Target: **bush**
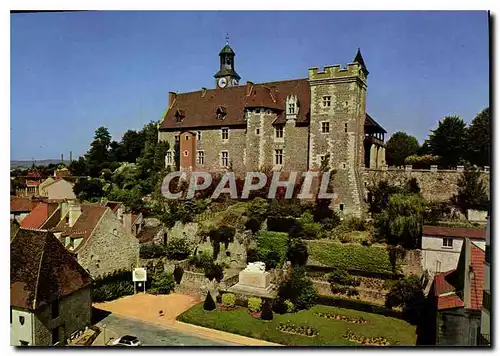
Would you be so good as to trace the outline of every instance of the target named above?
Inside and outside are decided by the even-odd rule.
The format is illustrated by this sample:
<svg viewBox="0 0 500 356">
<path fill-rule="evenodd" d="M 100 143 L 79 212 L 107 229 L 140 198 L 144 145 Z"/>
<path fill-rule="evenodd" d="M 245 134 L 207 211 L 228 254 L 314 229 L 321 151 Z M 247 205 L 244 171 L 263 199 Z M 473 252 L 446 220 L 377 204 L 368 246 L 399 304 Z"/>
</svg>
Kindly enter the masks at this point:
<svg viewBox="0 0 500 356">
<path fill-rule="evenodd" d="M 204 302 L 203 309 L 207 311 L 211 311 L 216 309 L 216 305 L 212 297 L 210 292 L 208 292 L 206 298 Z"/>
<path fill-rule="evenodd" d="M 269 206 L 266 200 L 262 198 L 254 198 L 250 203 L 247 210 L 246 214 L 250 220 L 254 219 L 260 222 L 264 221 L 267 217 Z"/>
<path fill-rule="evenodd" d="M 280 262 L 281 258 L 280 254 L 277 252 L 273 250 L 269 251 L 268 251 L 266 255 L 259 259 L 265 263 L 266 269 L 267 270 L 269 270 L 277 267 Z"/>
<path fill-rule="evenodd" d="M 275 313 L 279 314 L 283 314 L 287 313 L 287 307 L 284 300 L 281 298 L 276 298 L 273 303 L 272 308 Z"/>
<path fill-rule="evenodd" d="M 430 169 L 431 164 L 432 165 L 439 165 L 440 161 L 440 157 L 438 156 L 428 155 L 418 156 L 412 155 L 414 156 L 410 156 L 406 157 L 405 162 L 406 165 L 412 165 L 414 169 Z"/>
<path fill-rule="evenodd" d="M 339 215 L 335 213 L 332 217 L 330 217 L 326 218 L 321 221 L 320 222 L 324 230 L 331 230 L 338 226 L 341 223 Z"/>
<path fill-rule="evenodd" d="M 165 249 L 166 254 L 169 259 L 180 260 L 186 259 L 190 253 L 190 247 L 186 239 L 177 238 L 169 239 L 169 240 Z"/>
<path fill-rule="evenodd" d="M 293 266 L 297 265 L 302 266 L 306 264 L 308 257 L 308 253 L 307 244 L 303 241 L 299 239 L 295 238 L 290 240 L 287 251 L 287 259 Z"/>
<path fill-rule="evenodd" d="M 151 244 L 141 244 L 140 246 L 140 250 L 139 254 L 141 259 L 150 259 L 154 258 L 165 257 L 166 256 L 166 252 L 163 246 L 159 245 Z"/>
<path fill-rule="evenodd" d="M 302 229 L 303 234 L 303 238 L 308 239 L 316 239 L 320 233 L 321 231 L 321 224 L 314 222 L 314 218 L 312 214 L 309 212 L 305 212 L 298 220 L 299 223 Z"/>
<path fill-rule="evenodd" d="M 350 217 L 345 223 L 346 227 L 348 231 L 364 231 L 366 230 L 366 226 L 365 221 L 359 218 L 355 217 Z"/>
<path fill-rule="evenodd" d="M 261 298 L 250 297 L 249 299 L 248 297 L 248 308 L 250 311 L 255 313 L 260 311 L 261 310 L 262 302 Z"/>
<path fill-rule="evenodd" d="M 295 305 L 298 310 L 311 308 L 314 305 L 317 294 L 312 282 L 309 278 L 306 277 L 304 267 L 296 266 L 292 268 L 292 273 L 279 288 L 278 293 L 279 297 L 283 299 L 289 299 Z"/>
<path fill-rule="evenodd" d="M 182 278 L 184 271 L 184 269 L 180 266 L 176 266 L 174 269 L 173 273 L 176 283 L 179 284 L 181 283 Z"/>
<path fill-rule="evenodd" d="M 254 262 L 260 261 L 259 260 L 259 253 L 257 249 L 253 248 L 249 248 L 247 251 L 247 263 Z"/>
<path fill-rule="evenodd" d="M 285 262 L 287 250 L 288 238 L 287 233 L 282 233 L 266 231 L 260 231 L 258 235 L 257 242 L 258 259 L 265 258 L 269 251 L 276 251 L 280 256 L 278 264 L 281 265 Z"/>
<path fill-rule="evenodd" d="M 252 217 L 245 223 L 245 228 L 252 231 L 254 234 L 258 232 L 261 226 L 261 221 L 257 219 Z"/>
<path fill-rule="evenodd" d="M 273 318 L 273 312 L 269 301 L 265 301 L 262 308 L 261 319 L 264 320 L 272 320 Z"/>
<path fill-rule="evenodd" d="M 151 293 L 156 294 L 168 294 L 175 289 L 175 280 L 173 274 L 168 272 L 164 272 L 153 276 L 151 284 Z"/>
<path fill-rule="evenodd" d="M 295 307 L 293 303 L 289 300 L 285 300 L 284 303 L 284 304 L 286 308 L 286 312 L 289 313 L 293 313 L 295 311 Z"/>
<path fill-rule="evenodd" d="M 204 250 L 201 254 L 190 256 L 189 261 L 190 264 L 197 268 L 203 268 L 203 269 L 208 266 L 214 262 L 212 254 Z"/>
<path fill-rule="evenodd" d="M 211 264 L 205 267 L 205 277 L 209 279 L 211 281 L 215 279 L 216 281 L 220 283 L 223 278 L 224 275 L 222 266 L 218 264 L 211 263 Z"/>
<path fill-rule="evenodd" d="M 226 293 L 222 295 L 222 305 L 228 308 L 232 308 L 235 306 L 236 302 L 236 296 L 232 293 Z"/>
<path fill-rule="evenodd" d="M 268 231 L 277 232 L 289 232 L 290 228 L 294 223 L 295 225 L 296 219 L 292 217 L 276 217 L 272 216 L 274 217 L 269 217 L 267 220 L 267 229 Z"/>
<path fill-rule="evenodd" d="M 92 298 L 94 302 L 101 302 L 113 300 L 128 295 L 132 295 L 134 291 L 133 283 L 131 280 L 132 271 L 117 271 L 114 273 L 98 278 L 93 281 Z"/>
<path fill-rule="evenodd" d="M 340 268 L 335 268 L 328 276 L 328 282 L 332 284 L 336 284 L 352 286 L 359 286 L 361 281 L 357 278 L 348 274 L 345 270 L 341 270 Z"/>
</svg>

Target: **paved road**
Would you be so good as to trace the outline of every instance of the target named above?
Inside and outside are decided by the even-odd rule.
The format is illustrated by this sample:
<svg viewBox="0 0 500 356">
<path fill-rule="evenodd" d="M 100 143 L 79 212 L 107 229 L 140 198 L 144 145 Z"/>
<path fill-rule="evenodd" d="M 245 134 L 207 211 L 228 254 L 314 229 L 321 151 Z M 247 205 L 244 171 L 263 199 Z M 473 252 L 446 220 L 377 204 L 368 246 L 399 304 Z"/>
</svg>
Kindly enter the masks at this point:
<svg viewBox="0 0 500 356">
<path fill-rule="evenodd" d="M 210 340 L 172 330 L 168 328 L 145 323 L 111 314 L 98 323 L 99 326 L 106 325 L 106 333 L 120 336 L 127 335 L 132 335 L 137 337 L 143 344 L 143 346 L 227 346 L 235 346 L 232 344 L 219 341 Z"/>
</svg>

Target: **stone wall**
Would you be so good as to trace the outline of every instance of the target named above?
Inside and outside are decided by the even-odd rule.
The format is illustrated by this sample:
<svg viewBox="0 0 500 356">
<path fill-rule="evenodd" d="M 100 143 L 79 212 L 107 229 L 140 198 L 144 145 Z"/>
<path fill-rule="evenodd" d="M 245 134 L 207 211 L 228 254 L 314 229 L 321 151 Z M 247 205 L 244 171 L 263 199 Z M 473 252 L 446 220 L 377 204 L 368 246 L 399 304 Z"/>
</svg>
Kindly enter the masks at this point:
<svg viewBox="0 0 500 356">
<path fill-rule="evenodd" d="M 430 201 L 448 201 L 453 195 L 457 193 L 457 183 L 463 171 L 458 170 L 439 170 L 411 169 L 406 169 L 364 169 L 364 182 L 368 185 L 384 180 L 388 180 L 394 184 L 402 184 L 411 178 L 416 178 L 420 187 L 424 198 Z M 488 190 L 490 182 L 490 173 L 482 170 L 481 175 L 482 179 L 486 184 Z"/>
<path fill-rule="evenodd" d="M 91 275 L 94 278 L 120 270 L 130 270 L 138 264 L 139 256 L 139 243 L 136 237 L 128 230 L 122 224 L 111 210 L 107 209 L 93 233 L 84 244 L 77 252 L 77 260 Z"/>
<path fill-rule="evenodd" d="M 61 299 L 59 303 L 59 316 L 53 319 L 52 316 L 52 309 L 51 305 L 46 305 L 35 312 L 35 319 L 34 326 L 35 338 L 35 345 L 40 346 L 47 346 L 52 345 L 52 330 L 59 327 L 59 342 L 64 345 L 72 334 L 78 331 L 82 331 L 91 324 L 92 303 L 91 294 L 91 285 Z"/>
</svg>

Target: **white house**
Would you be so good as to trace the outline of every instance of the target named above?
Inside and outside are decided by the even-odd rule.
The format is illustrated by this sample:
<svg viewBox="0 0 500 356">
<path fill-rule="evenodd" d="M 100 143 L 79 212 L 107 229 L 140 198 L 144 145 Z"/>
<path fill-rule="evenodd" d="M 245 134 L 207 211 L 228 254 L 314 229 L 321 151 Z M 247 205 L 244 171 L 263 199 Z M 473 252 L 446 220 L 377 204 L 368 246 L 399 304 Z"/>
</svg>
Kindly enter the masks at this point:
<svg viewBox="0 0 500 356">
<path fill-rule="evenodd" d="M 423 226 L 421 263 L 423 270 L 428 272 L 432 278 L 438 272 L 446 272 L 456 269 L 462 248 L 464 238 L 469 238 L 475 244 L 484 250 L 485 246 L 486 233 L 485 229 L 434 226 Z"/>
</svg>

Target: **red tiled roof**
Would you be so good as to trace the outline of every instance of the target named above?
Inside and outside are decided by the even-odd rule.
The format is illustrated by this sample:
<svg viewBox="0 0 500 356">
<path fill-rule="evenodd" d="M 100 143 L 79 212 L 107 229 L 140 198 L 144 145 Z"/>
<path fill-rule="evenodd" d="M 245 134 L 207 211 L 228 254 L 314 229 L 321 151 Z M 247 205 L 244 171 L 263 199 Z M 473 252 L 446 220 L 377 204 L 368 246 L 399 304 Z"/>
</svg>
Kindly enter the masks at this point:
<svg viewBox="0 0 500 356">
<path fill-rule="evenodd" d="M 112 201 L 108 201 L 104 206 L 108 207 L 114 212 L 116 212 L 120 207 L 123 203 L 119 202 Z"/>
<path fill-rule="evenodd" d="M 96 227 L 99 221 L 105 212 L 107 208 L 102 206 L 81 204 L 80 206 L 82 211 L 80 215 L 72 227 L 67 227 L 65 218 L 64 216 L 53 230 L 55 232 L 62 232 L 61 236 L 78 237 L 83 237 L 85 241 L 87 239 L 88 239 Z M 84 241 L 83 242 L 72 252 L 76 252 L 84 243 Z M 69 214 L 69 212 L 65 215 Z"/>
<path fill-rule="evenodd" d="M 455 290 L 455 287 L 447 281 L 446 277 L 451 275 L 456 270 L 452 270 L 450 271 L 436 274 L 434 278 L 435 288 L 435 296 L 439 296 L 441 295 Z"/>
<path fill-rule="evenodd" d="M 481 310 L 482 306 L 483 291 L 484 283 L 484 269 L 485 253 L 479 248 L 471 244 L 471 264 L 473 275 L 471 282 L 470 299 L 470 305 L 469 309 L 477 310 Z"/>
<path fill-rule="evenodd" d="M 172 105 L 168 110 L 159 129 L 182 129 L 198 127 L 206 127 L 236 125 L 246 125 L 244 114 L 244 108 L 262 107 L 284 112 L 287 95 L 297 95 L 300 107 L 296 122 L 305 122 L 310 108 L 310 93 L 308 79 L 296 79 L 283 81 L 257 84 L 250 84 L 222 89 L 208 89 L 202 98 L 203 91 L 177 94 Z M 226 110 L 225 120 L 217 120 L 217 110 L 220 106 Z M 178 110 L 182 112 L 184 117 L 181 122 L 177 122 L 175 115 Z"/>
<path fill-rule="evenodd" d="M 37 200 L 32 200 L 31 198 L 25 197 L 11 197 L 10 200 L 10 211 L 13 212 L 28 212 L 32 210 L 37 205 L 39 201 Z"/>
<path fill-rule="evenodd" d="M 57 209 L 58 205 L 53 203 L 49 204 L 44 202 L 40 202 L 42 203 L 37 204 L 33 210 L 22 220 L 20 224 L 21 228 L 39 229 L 52 213 Z"/>
<path fill-rule="evenodd" d="M 461 299 L 454 293 L 449 295 L 444 296 L 440 296 L 438 299 L 438 304 L 437 306 L 438 310 L 442 310 L 454 308 L 464 307 L 464 303 L 462 299 Z"/>
<path fill-rule="evenodd" d="M 465 228 L 453 227 L 431 226 L 423 226 L 423 235 L 429 237 L 455 237 L 464 238 L 466 237 L 476 239 L 486 239 L 486 229 Z"/>
<path fill-rule="evenodd" d="M 11 306 L 33 310 L 90 285 L 92 280 L 89 274 L 80 266 L 76 260 L 55 237 L 52 233 L 45 231 L 20 229 L 10 244 L 11 257 L 10 278 L 11 287 L 10 288 Z"/>
</svg>

